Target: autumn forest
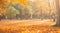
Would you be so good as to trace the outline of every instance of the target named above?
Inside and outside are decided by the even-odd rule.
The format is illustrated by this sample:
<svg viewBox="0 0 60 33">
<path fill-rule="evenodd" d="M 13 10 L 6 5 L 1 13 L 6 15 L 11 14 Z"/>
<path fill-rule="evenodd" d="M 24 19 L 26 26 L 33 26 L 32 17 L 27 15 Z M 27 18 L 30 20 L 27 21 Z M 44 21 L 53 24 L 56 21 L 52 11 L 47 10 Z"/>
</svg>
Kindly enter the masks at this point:
<svg viewBox="0 0 60 33">
<path fill-rule="evenodd" d="M 0 33 L 60 33 L 60 0 L 0 0 Z"/>
</svg>

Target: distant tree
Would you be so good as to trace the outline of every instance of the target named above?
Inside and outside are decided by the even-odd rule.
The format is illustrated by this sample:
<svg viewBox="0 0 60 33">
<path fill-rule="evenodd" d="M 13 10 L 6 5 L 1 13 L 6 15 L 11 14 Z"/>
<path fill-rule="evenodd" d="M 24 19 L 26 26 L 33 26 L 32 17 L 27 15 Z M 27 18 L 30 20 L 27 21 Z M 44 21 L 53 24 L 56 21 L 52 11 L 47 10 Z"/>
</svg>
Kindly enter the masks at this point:
<svg viewBox="0 0 60 33">
<path fill-rule="evenodd" d="M 24 9 L 24 6 L 17 4 L 13 4 L 13 7 L 19 11 L 20 15 L 20 19 L 23 19 L 23 16 L 25 12 L 24 11 L 25 7 Z"/>
<path fill-rule="evenodd" d="M 5 15 L 8 5 L 9 7 L 10 2 L 9 1 L 11 0 L 7 1 L 9 0 L 0 0 L 0 20 L 1 20 L 3 15 Z"/>
<path fill-rule="evenodd" d="M 19 3 L 17 4 L 22 5 L 26 7 L 28 6 L 26 0 L 0 0 L 0 16 L 5 15 L 7 8 L 9 5 L 10 4 L 14 4 Z M 10 10 L 10 12 L 11 12 L 11 11 Z M 21 12 L 20 11 L 20 13 L 21 13 Z M 0 17 L 0 19 L 1 19 L 1 18 Z"/>
<path fill-rule="evenodd" d="M 18 13 L 19 15 L 19 11 L 14 8 L 13 6 L 9 6 L 6 13 L 7 18 L 10 18 L 8 19 L 14 18 Z"/>
</svg>

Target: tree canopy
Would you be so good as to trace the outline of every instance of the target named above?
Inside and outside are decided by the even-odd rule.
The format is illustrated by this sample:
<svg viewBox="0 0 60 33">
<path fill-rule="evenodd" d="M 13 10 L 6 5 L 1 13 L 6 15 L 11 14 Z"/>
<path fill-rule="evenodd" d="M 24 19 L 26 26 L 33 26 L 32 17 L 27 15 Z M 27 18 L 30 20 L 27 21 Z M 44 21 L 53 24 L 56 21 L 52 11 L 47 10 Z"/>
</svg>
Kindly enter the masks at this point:
<svg viewBox="0 0 60 33">
<path fill-rule="evenodd" d="M 13 1 L 11 0 L 11 2 L 12 4 L 16 4 L 17 3 L 26 7 L 28 6 L 26 0 L 13 0 Z M 13 2 L 14 1 L 14 2 Z"/>
<path fill-rule="evenodd" d="M 0 16 L 6 13 L 7 7 L 11 4 L 16 4 L 17 3 L 26 7 L 27 7 L 27 3 L 26 0 L 0 0 Z"/>
</svg>

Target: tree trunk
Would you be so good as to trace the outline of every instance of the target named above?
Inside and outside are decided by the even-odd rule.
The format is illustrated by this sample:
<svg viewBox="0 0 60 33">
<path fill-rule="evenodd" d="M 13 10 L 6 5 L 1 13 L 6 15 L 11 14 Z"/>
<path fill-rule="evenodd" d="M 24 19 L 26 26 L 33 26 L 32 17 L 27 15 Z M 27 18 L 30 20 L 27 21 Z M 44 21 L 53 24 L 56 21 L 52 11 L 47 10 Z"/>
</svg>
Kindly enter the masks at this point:
<svg viewBox="0 0 60 33">
<path fill-rule="evenodd" d="M 59 0 L 56 0 L 56 5 L 57 13 L 57 17 L 56 26 L 60 27 L 60 11 Z"/>
</svg>

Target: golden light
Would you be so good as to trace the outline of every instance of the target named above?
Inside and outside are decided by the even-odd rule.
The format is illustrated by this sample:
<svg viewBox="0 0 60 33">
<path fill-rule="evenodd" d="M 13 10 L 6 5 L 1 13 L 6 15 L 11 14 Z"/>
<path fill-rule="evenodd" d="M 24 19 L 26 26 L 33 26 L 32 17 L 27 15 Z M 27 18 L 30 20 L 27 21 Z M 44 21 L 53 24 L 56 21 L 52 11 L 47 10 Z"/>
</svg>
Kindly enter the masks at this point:
<svg viewBox="0 0 60 33">
<path fill-rule="evenodd" d="M 26 0 L 28 1 L 35 2 L 37 0 Z"/>
</svg>

